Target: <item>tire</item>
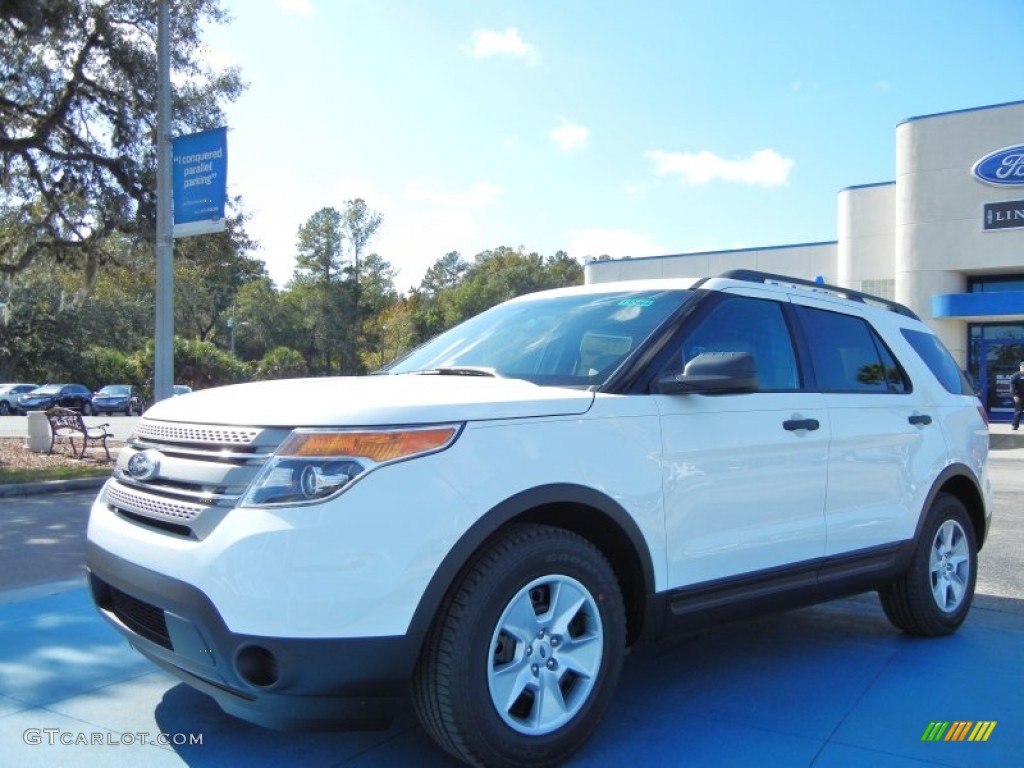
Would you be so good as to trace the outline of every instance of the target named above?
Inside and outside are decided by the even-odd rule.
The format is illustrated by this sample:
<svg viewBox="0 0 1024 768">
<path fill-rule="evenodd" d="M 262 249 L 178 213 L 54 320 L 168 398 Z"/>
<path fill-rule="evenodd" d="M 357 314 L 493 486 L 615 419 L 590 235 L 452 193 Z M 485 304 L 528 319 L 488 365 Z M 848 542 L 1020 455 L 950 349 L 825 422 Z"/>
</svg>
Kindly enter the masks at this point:
<svg viewBox="0 0 1024 768">
<path fill-rule="evenodd" d="M 5 399 L 0 402 L 0 416 L 6 416 L 11 414 L 12 410 L 10 404 Z"/>
<path fill-rule="evenodd" d="M 492 541 L 472 562 L 446 598 L 427 637 L 413 681 L 413 701 L 422 726 L 447 752 L 472 765 L 511 768 L 547 766 L 561 764 L 590 737 L 609 705 L 621 671 L 625 648 L 625 623 L 623 601 L 617 579 L 606 559 L 588 540 L 562 529 L 536 525 L 515 525 Z"/>
<path fill-rule="evenodd" d="M 131 403 L 129 402 L 125 409 L 124 414 L 129 417 L 133 415 L 133 409 Z"/>
<path fill-rule="evenodd" d="M 82 414 L 85 416 L 89 416 L 93 414 L 93 408 L 91 402 L 85 402 L 82 406 Z"/>
<path fill-rule="evenodd" d="M 947 635 L 956 631 L 966 618 L 972 604 L 977 574 L 977 556 L 976 533 L 963 503 L 951 494 L 939 493 L 930 508 L 908 570 L 898 579 L 879 593 L 883 610 L 891 623 L 908 634 L 930 637 Z"/>
</svg>

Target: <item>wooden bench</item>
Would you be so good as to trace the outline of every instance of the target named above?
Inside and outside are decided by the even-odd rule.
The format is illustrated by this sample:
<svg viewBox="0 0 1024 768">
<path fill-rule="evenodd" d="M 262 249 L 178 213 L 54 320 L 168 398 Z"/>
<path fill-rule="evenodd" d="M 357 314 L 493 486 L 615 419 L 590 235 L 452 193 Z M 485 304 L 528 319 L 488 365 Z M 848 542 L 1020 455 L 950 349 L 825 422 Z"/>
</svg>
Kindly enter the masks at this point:
<svg viewBox="0 0 1024 768">
<path fill-rule="evenodd" d="M 109 461 L 111 457 L 106 441 L 110 437 L 114 437 L 113 433 L 108 432 L 109 423 L 90 427 L 86 425 L 80 413 L 66 408 L 56 407 L 45 411 L 51 431 L 51 442 L 47 455 L 52 454 L 56 443 L 61 440 L 70 443 L 72 452 L 80 459 L 84 458 L 90 442 L 101 443 Z M 75 441 L 79 436 L 82 440 L 82 447 L 80 452 L 76 449 Z"/>
</svg>

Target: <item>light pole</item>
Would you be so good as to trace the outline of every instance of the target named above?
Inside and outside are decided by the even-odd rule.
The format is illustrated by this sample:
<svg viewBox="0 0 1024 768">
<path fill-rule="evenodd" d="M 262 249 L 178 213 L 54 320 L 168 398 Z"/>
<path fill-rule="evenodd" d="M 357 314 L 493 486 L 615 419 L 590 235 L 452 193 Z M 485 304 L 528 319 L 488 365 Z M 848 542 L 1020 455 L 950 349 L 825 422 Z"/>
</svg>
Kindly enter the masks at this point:
<svg viewBox="0 0 1024 768">
<path fill-rule="evenodd" d="M 246 326 L 250 323 L 244 321 L 236 323 L 233 317 L 229 317 L 227 320 L 227 325 L 230 332 L 230 353 L 232 357 L 235 357 L 235 330 L 236 326 Z"/>
</svg>

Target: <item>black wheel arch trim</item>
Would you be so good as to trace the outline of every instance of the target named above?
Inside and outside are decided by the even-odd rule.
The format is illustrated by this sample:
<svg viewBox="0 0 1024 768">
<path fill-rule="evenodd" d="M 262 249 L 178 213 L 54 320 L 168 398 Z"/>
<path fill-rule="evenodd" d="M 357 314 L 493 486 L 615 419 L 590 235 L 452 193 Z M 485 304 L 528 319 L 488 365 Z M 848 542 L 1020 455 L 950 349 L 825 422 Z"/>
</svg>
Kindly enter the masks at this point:
<svg viewBox="0 0 1024 768">
<path fill-rule="evenodd" d="M 980 551 L 987 537 L 989 517 L 985 508 L 985 497 L 978 483 L 976 476 L 968 466 L 961 463 L 954 463 L 944 468 L 937 477 L 930 488 L 917 523 L 914 536 L 915 540 L 919 539 L 929 511 L 939 493 L 946 492 L 951 481 L 961 486 L 961 493 L 954 493 L 963 503 L 975 528 L 977 550 Z M 965 482 L 973 498 L 965 498 L 962 489 Z"/>
<path fill-rule="evenodd" d="M 532 512 L 562 508 L 589 510 L 605 517 L 626 535 L 629 547 L 638 567 L 641 582 L 627 595 L 624 588 L 623 600 L 627 602 L 627 612 L 641 623 L 651 616 L 648 603 L 654 598 L 654 569 L 645 539 L 632 516 L 615 500 L 594 488 L 573 484 L 551 484 L 522 491 L 501 502 L 479 518 L 458 540 L 435 571 L 422 596 L 408 627 L 407 634 L 425 634 L 429 629 L 446 595 L 488 540 L 502 527 L 516 520 L 559 526 L 559 521 L 531 515 Z M 576 531 L 602 549 L 601 543 L 594 540 L 584 525 Z M 608 557 L 616 571 L 615 557 Z M 635 639 L 635 634 L 630 632 L 631 639 Z"/>
</svg>

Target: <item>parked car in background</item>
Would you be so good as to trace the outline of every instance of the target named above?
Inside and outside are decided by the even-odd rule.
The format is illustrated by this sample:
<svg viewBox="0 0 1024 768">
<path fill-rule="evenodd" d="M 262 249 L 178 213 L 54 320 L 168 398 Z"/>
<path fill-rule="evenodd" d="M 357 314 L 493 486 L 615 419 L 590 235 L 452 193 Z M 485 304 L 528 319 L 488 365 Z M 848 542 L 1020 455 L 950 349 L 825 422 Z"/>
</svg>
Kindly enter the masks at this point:
<svg viewBox="0 0 1024 768">
<path fill-rule="evenodd" d="M 191 393 L 192 391 L 191 387 L 186 385 L 173 385 L 172 396 L 182 395 Z"/>
<path fill-rule="evenodd" d="M 94 411 L 92 403 L 92 393 L 90 389 L 80 384 L 47 384 L 36 388 L 18 397 L 18 410 L 24 412 L 35 410 L 46 410 L 57 406 L 79 411 L 84 415 L 91 415 Z"/>
<path fill-rule="evenodd" d="M 104 414 L 123 413 L 128 416 L 135 415 L 141 415 L 144 409 L 142 394 L 139 388 L 129 384 L 111 384 L 103 387 L 92 395 L 92 404 L 94 412 L 98 414 Z"/>
<path fill-rule="evenodd" d="M 38 384 L 20 383 L 7 383 L 5 384 L 0 384 L 0 416 L 3 416 L 18 413 L 17 401 L 19 396 L 32 390 L 38 387 Z"/>
</svg>

